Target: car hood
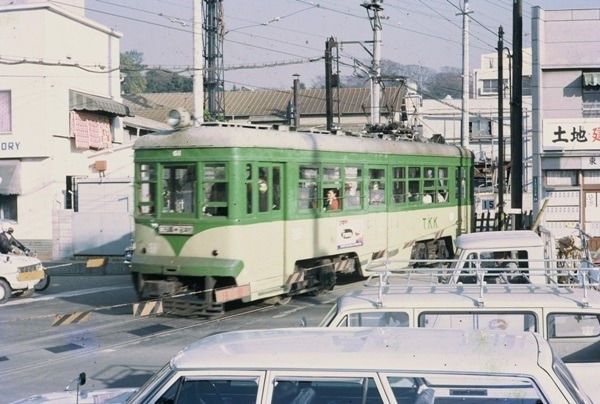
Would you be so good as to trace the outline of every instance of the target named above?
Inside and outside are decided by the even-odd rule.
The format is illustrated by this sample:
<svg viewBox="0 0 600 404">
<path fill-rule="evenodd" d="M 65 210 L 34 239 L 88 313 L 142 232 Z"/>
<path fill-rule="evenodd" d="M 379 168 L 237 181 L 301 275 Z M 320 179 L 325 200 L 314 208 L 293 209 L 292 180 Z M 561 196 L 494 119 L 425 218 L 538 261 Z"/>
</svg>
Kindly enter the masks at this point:
<svg viewBox="0 0 600 404">
<path fill-rule="evenodd" d="M 63 404 L 76 403 L 84 404 L 91 403 L 103 403 L 107 404 L 111 403 L 124 403 L 136 390 L 136 388 L 120 388 L 116 389 L 88 390 L 83 390 L 79 392 L 79 396 L 77 399 L 77 392 L 73 391 L 65 391 L 31 396 L 27 398 L 16 401 L 10 404 L 26 404 L 49 403 L 59 403 Z"/>
</svg>

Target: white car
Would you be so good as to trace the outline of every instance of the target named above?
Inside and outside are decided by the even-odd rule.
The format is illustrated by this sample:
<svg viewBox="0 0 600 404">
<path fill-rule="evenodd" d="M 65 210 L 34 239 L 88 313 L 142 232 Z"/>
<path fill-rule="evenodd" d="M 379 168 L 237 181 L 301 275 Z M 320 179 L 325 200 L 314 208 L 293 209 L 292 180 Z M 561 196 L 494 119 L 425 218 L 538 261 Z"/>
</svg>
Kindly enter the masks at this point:
<svg viewBox="0 0 600 404">
<path fill-rule="evenodd" d="M 517 404 L 560 403 L 592 403 L 574 384 L 571 375 L 560 359 L 554 356 L 547 342 L 536 333 L 471 330 L 444 330 L 393 328 L 296 328 L 267 330 L 228 332 L 207 337 L 183 349 L 161 370 L 142 387 L 125 400 L 125 395 L 118 398 L 130 404 L 236 403 L 291 404 L 371 403 L 466 404 L 497 402 Z M 19 401 L 23 403 L 43 402 L 45 395 Z"/>
<path fill-rule="evenodd" d="M 44 269 L 40 260 L 36 258 L 23 255 L 0 254 L 0 304 L 6 303 L 12 295 L 26 297 L 32 295 L 36 284 L 45 277 Z"/>
<path fill-rule="evenodd" d="M 418 283 L 394 284 L 392 278 L 389 285 L 368 286 L 340 297 L 321 323 L 321 327 L 389 327 L 475 329 L 534 332 L 548 340 L 555 354 L 564 361 L 581 387 L 591 398 L 600 403 L 600 387 L 597 376 L 600 372 L 600 291 L 567 285 L 499 284 L 477 285 L 447 285 Z"/>
</svg>

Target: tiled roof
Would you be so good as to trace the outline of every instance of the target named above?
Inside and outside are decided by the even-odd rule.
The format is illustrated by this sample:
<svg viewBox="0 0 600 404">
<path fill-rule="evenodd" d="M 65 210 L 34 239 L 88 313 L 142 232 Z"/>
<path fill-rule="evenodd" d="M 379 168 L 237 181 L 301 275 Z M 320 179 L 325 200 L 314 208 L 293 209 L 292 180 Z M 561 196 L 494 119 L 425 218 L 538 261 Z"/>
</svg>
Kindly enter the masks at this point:
<svg viewBox="0 0 600 404">
<path fill-rule="evenodd" d="M 234 91 L 226 92 L 224 98 L 226 117 L 233 117 L 237 118 L 267 116 L 285 116 L 287 105 L 293 98 L 293 90 L 268 90 L 264 91 Z M 190 111 L 194 110 L 192 93 L 144 93 L 136 95 L 122 95 L 123 103 L 134 109 L 135 115 L 163 122 L 171 109 L 182 107 Z M 338 90 L 334 89 L 333 93 L 334 101 L 334 114 L 337 114 L 337 104 L 335 100 L 339 99 L 340 115 L 369 115 L 370 95 L 370 88 L 343 88 Z M 325 89 L 299 90 L 299 108 L 301 116 L 324 116 L 326 112 Z M 392 109 L 396 112 L 400 112 L 403 95 L 400 88 L 389 88 L 382 93 L 381 104 L 382 115 Z"/>
</svg>

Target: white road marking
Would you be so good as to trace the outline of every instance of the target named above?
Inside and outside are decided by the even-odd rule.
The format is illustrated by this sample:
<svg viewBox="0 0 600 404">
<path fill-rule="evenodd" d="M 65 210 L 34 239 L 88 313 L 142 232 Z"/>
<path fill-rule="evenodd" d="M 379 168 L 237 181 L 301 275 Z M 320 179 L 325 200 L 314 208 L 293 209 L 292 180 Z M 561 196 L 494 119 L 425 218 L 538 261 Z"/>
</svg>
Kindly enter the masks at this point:
<svg viewBox="0 0 600 404">
<path fill-rule="evenodd" d="M 11 300 L 3 305 L 4 306 L 18 305 L 30 303 L 35 302 L 52 300 L 58 298 L 71 297 L 83 295 L 103 292 L 107 291 L 125 289 L 130 289 L 131 286 L 118 286 L 113 287 L 106 287 L 86 289 L 74 291 L 65 292 L 46 296 L 42 295 L 34 295 L 34 297 L 21 299 L 19 298 Z"/>
<path fill-rule="evenodd" d="M 286 317 L 296 312 L 306 308 L 309 307 L 315 306 L 315 304 L 309 303 L 311 304 L 302 305 L 283 312 L 279 314 L 272 316 L 274 319 Z"/>
</svg>

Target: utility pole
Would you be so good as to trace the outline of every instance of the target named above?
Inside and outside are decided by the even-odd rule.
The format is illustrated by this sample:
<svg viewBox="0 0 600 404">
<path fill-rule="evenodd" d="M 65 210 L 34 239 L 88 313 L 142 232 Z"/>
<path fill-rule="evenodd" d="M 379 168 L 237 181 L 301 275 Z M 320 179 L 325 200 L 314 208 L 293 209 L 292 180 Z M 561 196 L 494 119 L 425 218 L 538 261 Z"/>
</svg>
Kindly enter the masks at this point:
<svg viewBox="0 0 600 404">
<path fill-rule="evenodd" d="M 293 86 L 293 102 L 295 110 L 294 121 L 294 126 L 299 129 L 300 123 L 299 98 L 300 76 L 299 74 L 294 74 L 293 77 L 294 77 Z"/>
<path fill-rule="evenodd" d="M 223 49 L 223 25 L 222 0 L 203 0 L 205 5 L 204 10 L 204 29 L 206 32 L 204 48 L 206 77 L 205 81 L 208 93 L 208 110 L 213 118 L 223 117 L 225 113 L 224 108 Z"/>
<path fill-rule="evenodd" d="M 328 131 L 333 131 L 334 127 L 333 122 L 333 93 L 332 88 L 334 83 L 333 83 L 332 60 L 333 59 L 332 52 L 333 48 L 337 48 L 338 44 L 332 36 L 326 41 L 325 60 L 325 67 L 326 71 L 325 78 L 326 100 L 326 126 Z"/>
<path fill-rule="evenodd" d="M 504 224 L 504 157 L 504 147 L 503 124 L 504 123 L 503 110 L 504 85 L 503 81 L 503 56 L 504 52 L 503 37 L 503 27 L 500 25 L 498 35 L 498 46 L 497 50 L 498 64 L 498 160 L 497 167 L 498 173 L 497 177 L 498 183 L 498 229 L 499 231 L 503 230 Z"/>
<path fill-rule="evenodd" d="M 462 54 L 463 58 L 462 63 L 462 76 L 463 80 L 462 89 L 462 110 L 461 133 L 461 146 L 465 147 L 469 147 L 469 87 L 470 83 L 469 46 L 469 14 L 473 12 L 469 10 L 469 0 L 464 0 L 463 13 L 462 11 L 463 21 L 463 45 Z"/>
<path fill-rule="evenodd" d="M 522 201 L 523 183 L 522 179 L 523 165 L 523 150 L 522 146 L 523 136 L 522 84 L 522 5 L 521 0 L 513 0 L 513 54 L 512 73 L 513 85 L 511 105 L 511 207 L 520 212 L 515 215 L 513 223 L 513 230 L 519 230 L 523 228 L 522 213 Z"/>
<path fill-rule="evenodd" d="M 371 3 L 365 1 L 361 6 L 365 8 L 369 16 L 373 32 L 373 55 L 370 79 L 371 83 L 371 124 L 376 125 L 380 123 L 380 107 L 381 85 L 381 32 L 382 28 L 380 12 L 383 11 L 381 4 L 384 0 L 371 0 Z"/>
<path fill-rule="evenodd" d="M 203 71 L 203 31 L 202 22 L 203 24 L 201 0 L 194 0 L 193 7 L 193 66 L 194 70 L 193 81 L 194 118 L 194 126 L 200 126 L 200 124 L 204 122 L 204 94 Z"/>
</svg>

